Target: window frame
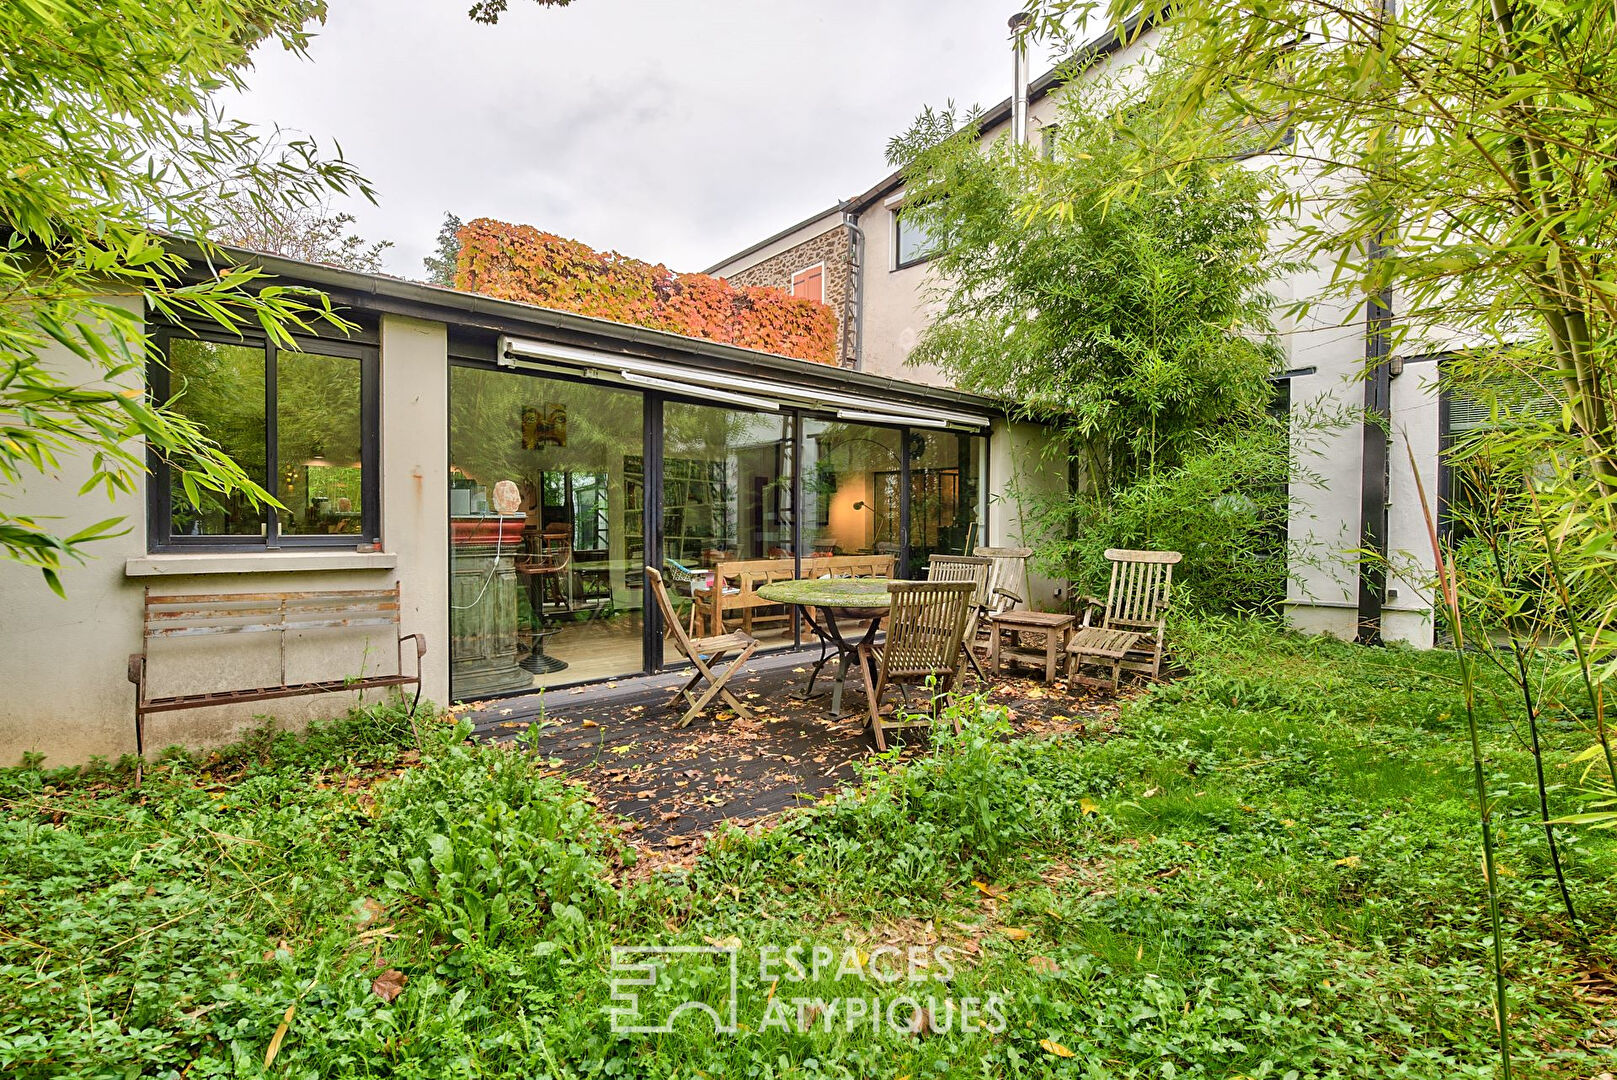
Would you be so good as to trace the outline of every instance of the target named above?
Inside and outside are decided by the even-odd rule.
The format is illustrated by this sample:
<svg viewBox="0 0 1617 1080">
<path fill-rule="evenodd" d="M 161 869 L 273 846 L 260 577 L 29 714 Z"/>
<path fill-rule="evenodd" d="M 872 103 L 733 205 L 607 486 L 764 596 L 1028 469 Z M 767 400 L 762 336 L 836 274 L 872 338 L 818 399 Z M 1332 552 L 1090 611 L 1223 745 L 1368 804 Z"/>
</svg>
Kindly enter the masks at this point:
<svg viewBox="0 0 1617 1080">
<path fill-rule="evenodd" d="M 261 334 L 231 333 L 220 328 L 170 324 L 155 328 L 151 334 L 147 367 L 147 390 L 153 402 L 168 402 L 172 392 L 168 359 L 172 340 L 176 338 L 264 350 L 265 455 L 267 476 L 253 478 L 279 499 L 278 427 L 278 375 L 280 354 L 332 356 L 358 360 L 360 367 L 361 532 L 357 534 L 282 534 L 278 512 L 263 510 L 263 533 L 236 536 L 175 534 L 173 530 L 172 470 L 167 460 L 148 446 L 147 517 L 147 546 L 149 553 L 268 552 L 301 549 L 352 549 L 381 543 L 380 482 L 380 349 L 375 343 L 294 335 L 298 349 L 285 349 Z"/>
<path fill-rule="evenodd" d="M 936 249 L 929 249 L 919 256 L 908 261 L 903 261 L 901 234 L 903 229 L 902 210 L 905 208 L 901 205 L 892 208 L 891 214 L 893 222 L 892 232 L 894 272 L 925 264 L 933 259 L 936 254 Z"/>
<path fill-rule="evenodd" d="M 1052 162 L 1056 160 L 1057 141 L 1059 137 L 1060 125 L 1057 121 L 1040 125 L 1040 130 L 1039 160 Z"/>
</svg>

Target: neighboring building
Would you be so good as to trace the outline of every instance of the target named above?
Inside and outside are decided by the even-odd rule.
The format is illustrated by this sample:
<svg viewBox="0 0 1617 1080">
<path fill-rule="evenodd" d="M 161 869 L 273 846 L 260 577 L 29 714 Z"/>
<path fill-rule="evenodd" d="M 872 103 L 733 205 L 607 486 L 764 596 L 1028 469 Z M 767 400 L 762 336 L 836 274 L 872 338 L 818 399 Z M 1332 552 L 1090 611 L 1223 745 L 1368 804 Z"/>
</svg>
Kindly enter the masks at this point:
<svg viewBox="0 0 1617 1080">
<path fill-rule="evenodd" d="M 688 603 L 690 578 L 720 561 L 760 559 L 795 568 L 799 556 L 892 554 L 899 573 L 923 574 L 927 555 L 1019 539 L 1018 507 L 987 495 L 1015 482 L 1061 488 L 1065 475 L 1041 473 L 1043 430 L 1008 419 L 992 401 L 966 394 L 407 281 L 241 252 L 283 284 L 319 288 L 360 328 L 350 336 L 299 338 L 299 351 L 280 349 L 256 333 L 147 322 L 156 347 L 143 389 L 161 398 L 184 389 L 177 405 L 286 506 L 274 513 L 231 498 L 192 510 L 159 460 L 145 489 L 106 501 L 79 493 L 94 464 L 82 456 L 24 484 L 18 501 L 66 534 L 117 513 L 130 530 L 93 546 L 93 559 L 62 572 L 67 599 L 55 597 L 32 567 L 0 561 L 0 709 L 0 764 L 37 751 L 55 766 L 133 751 L 134 696 L 125 661 L 142 650 L 145 593 L 195 596 L 401 587 L 401 633 L 425 635 L 424 696 L 442 704 L 657 671 L 664 661 L 662 625 L 644 593 L 646 563 L 662 568 Z M 187 694 L 391 672 L 396 644 L 392 630 L 348 629 L 288 635 L 282 655 L 270 633 L 153 640 L 148 674 L 154 695 Z M 237 737 L 267 712 L 288 723 L 342 712 L 356 697 L 350 692 L 158 714 L 149 719 L 147 747 L 214 744 Z M 794 647 L 808 632 L 777 622 L 757 631 L 766 648 Z M 84 380 L 97 374 L 59 347 L 47 357 Z M 1057 582 L 1034 582 L 1035 601 L 1053 604 Z"/>
<path fill-rule="evenodd" d="M 1300 627 L 1348 638 L 1388 638 L 1430 646 L 1434 631 L 1431 604 L 1422 584 L 1433 568 L 1424 523 L 1403 446 L 1413 447 L 1428 492 L 1447 490 L 1438 450 L 1450 433 L 1441 430 L 1436 356 L 1385 357 L 1384 338 L 1334 294 L 1300 323 L 1283 320 L 1278 328 L 1287 363 L 1275 377 L 1282 397 L 1292 409 L 1369 407 L 1384 419 L 1390 440 L 1376 424 L 1355 424 L 1328 437 L 1308 461 L 1325 486 L 1294 485 L 1290 538 L 1299 551 L 1286 601 L 1290 620 Z M 895 171 L 869 189 L 711 266 L 707 272 L 737 281 L 788 288 L 800 273 L 823 264 L 826 281 L 839 281 L 844 323 L 843 363 L 862 371 L 939 386 L 951 384 L 945 372 L 906 361 L 932 316 L 925 294 L 932 277 L 924 238 L 897 215 L 904 201 L 903 175 Z M 1120 34 L 1106 33 L 1080 50 L 1072 61 L 1030 82 L 1025 136 L 1030 143 L 1047 147 L 1059 118 L 1061 91 L 1069 82 L 1106 72 L 1131 85 L 1149 79 L 1156 32 L 1134 21 Z M 1282 307 L 1294 299 L 1328 294 L 1329 266 L 1288 275 L 1273 286 Z M 1384 583 L 1362 574 L 1354 551 L 1380 549 L 1409 571 Z M 1011 134 L 1013 102 L 1008 98 L 986 112 L 981 123 L 982 139 L 991 142 Z M 1377 375 L 1365 381 L 1366 360 L 1375 357 Z"/>
</svg>

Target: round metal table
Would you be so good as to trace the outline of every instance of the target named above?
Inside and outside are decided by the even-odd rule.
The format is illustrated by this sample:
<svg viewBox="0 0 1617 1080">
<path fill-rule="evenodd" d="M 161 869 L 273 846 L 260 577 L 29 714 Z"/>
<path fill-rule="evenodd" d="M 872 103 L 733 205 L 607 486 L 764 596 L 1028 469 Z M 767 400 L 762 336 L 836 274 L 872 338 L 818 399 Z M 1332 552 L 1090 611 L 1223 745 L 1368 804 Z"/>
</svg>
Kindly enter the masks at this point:
<svg viewBox="0 0 1617 1080">
<path fill-rule="evenodd" d="M 759 587 L 756 594 L 761 598 L 782 605 L 799 607 L 807 623 L 822 643 L 822 654 L 811 670 L 804 698 L 812 696 L 814 682 L 826 663 L 835 655 L 838 667 L 832 690 L 832 719 L 840 719 L 844 684 L 850 663 L 857 657 L 867 696 L 874 691 L 869 666 L 870 644 L 891 603 L 890 580 L 885 578 L 818 578 L 777 582 Z M 867 624 L 863 633 L 855 639 L 844 635 L 839 620 Z"/>
</svg>

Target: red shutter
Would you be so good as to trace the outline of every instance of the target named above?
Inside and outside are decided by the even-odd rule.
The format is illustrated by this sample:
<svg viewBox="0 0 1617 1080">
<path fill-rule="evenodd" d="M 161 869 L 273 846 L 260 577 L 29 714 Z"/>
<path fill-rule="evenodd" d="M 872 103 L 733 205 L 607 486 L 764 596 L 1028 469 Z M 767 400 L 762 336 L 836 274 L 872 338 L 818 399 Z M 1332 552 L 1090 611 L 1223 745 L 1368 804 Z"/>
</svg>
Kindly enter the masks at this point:
<svg viewBox="0 0 1617 1080">
<path fill-rule="evenodd" d="M 816 266 L 799 272 L 792 277 L 792 295 L 797 298 L 808 299 L 818 303 L 823 303 L 823 267 Z"/>
</svg>

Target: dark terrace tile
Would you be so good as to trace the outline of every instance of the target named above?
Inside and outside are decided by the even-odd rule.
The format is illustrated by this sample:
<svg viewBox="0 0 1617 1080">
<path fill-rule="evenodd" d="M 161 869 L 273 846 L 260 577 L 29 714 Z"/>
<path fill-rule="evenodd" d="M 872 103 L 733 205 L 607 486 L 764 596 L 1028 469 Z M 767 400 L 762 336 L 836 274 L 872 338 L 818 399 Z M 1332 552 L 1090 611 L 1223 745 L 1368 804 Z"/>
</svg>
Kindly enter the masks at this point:
<svg viewBox="0 0 1617 1080">
<path fill-rule="evenodd" d="M 621 817 L 640 842 L 678 849 L 724 821 L 745 825 L 857 781 L 854 763 L 876 752 L 863 723 L 864 694 L 849 689 L 845 697 L 845 718 L 833 723 L 823 680 L 813 700 L 799 698 L 812 657 L 799 653 L 763 657 L 729 684 L 755 715 L 741 719 L 730 708 L 711 708 L 684 730 L 675 726 L 682 711 L 665 703 L 687 676 L 672 673 L 483 703 L 460 713 L 473 721 L 476 736 L 498 741 L 513 739 L 535 726 L 534 747 L 560 772 L 587 783 L 600 808 Z M 1116 706 L 1111 697 L 1050 687 L 1025 679 L 998 679 L 988 689 L 989 701 L 1008 707 L 1019 734 L 1102 734 L 1115 718 Z M 925 730 L 912 730 L 900 756 L 924 753 L 929 742 Z M 971 679 L 969 690 L 983 689 Z"/>
</svg>

